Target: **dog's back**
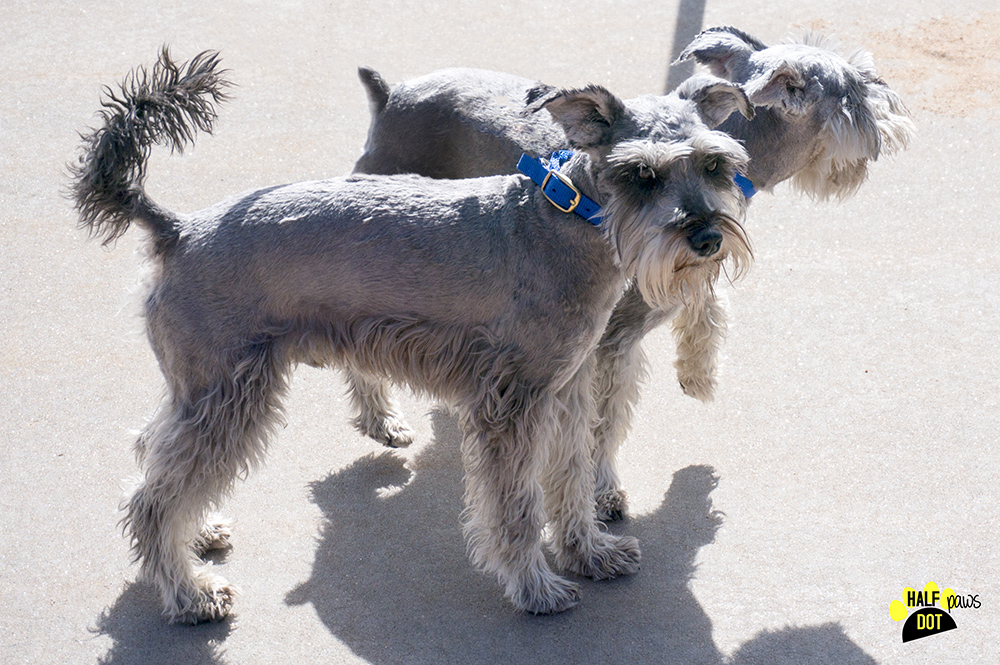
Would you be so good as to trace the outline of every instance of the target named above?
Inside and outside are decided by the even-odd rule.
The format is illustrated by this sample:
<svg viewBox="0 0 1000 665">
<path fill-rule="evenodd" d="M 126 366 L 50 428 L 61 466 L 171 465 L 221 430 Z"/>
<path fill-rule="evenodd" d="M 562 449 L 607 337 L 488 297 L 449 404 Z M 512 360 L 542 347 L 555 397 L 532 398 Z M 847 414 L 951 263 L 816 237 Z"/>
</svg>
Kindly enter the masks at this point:
<svg viewBox="0 0 1000 665">
<path fill-rule="evenodd" d="M 460 180 L 437 180 L 420 177 L 355 175 L 349 177 L 291 184 L 246 193 L 181 218 L 179 244 L 163 259 L 164 268 L 188 279 L 197 274 L 200 289 L 208 279 L 226 280 L 229 271 L 258 276 L 261 282 L 303 298 L 322 292 L 324 300 L 335 301 L 334 291 L 356 289 L 355 303 L 367 299 L 374 310 L 382 300 L 392 300 L 391 311 L 426 311 L 435 317 L 456 316 L 463 308 L 459 293 L 468 294 L 470 284 L 481 290 L 474 298 L 494 299 L 490 295 L 525 289 L 525 273 L 553 264 L 592 265 L 609 257 L 605 239 L 592 225 L 531 200 L 537 190 L 522 175 Z M 490 303 L 486 310 L 495 311 L 496 303 Z M 528 205 L 532 214 L 519 212 Z"/>
<path fill-rule="evenodd" d="M 159 328 L 180 327 L 186 331 L 183 339 L 216 340 L 224 347 L 278 326 L 291 329 L 312 319 L 349 321 L 401 313 L 449 325 L 471 326 L 510 316 L 523 308 L 552 309 L 571 291 L 580 308 L 595 300 L 603 307 L 617 295 L 612 284 L 592 283 L 593 266 L 610 262 L 605 240 L 591 225 L 542 205 L 545 218 L 520 213 L 521 206 L 536 208 L 522 176 L 500 176 L 470 180 L 435 180 L 419 177 L 355 176 L 281 186 L 246 193 L 180 219 L 178 243 L 160 259 L 159 278 L 147 314 Z M 517 331 L 517 336 L 558 336 L 554 323 L 539 321 L 539 330 Z M 192 327 L 202 331 L 198 336 L 187 333 Z M 608 264 L 607 274 L 617 272 Z"/>
<path fill-rule="evenodd" d="M 485 70 L 455 68 L 442 70 L 398 84 L 390 90 L 381 77 L 372 69 L 360 68 L 359 75 L 368 95 L 372 116 L 364 153 L 355 164 L 354 172 L 381 174 L 414 173 L 436 178 L 466 178 L 514 172 L 520 153 L 546 155 L 566 144 L 565 135 L 545 113 L 524 115 L 525 101 L 528 93 L 542 84 L 522 77 Z"/>
</svg>

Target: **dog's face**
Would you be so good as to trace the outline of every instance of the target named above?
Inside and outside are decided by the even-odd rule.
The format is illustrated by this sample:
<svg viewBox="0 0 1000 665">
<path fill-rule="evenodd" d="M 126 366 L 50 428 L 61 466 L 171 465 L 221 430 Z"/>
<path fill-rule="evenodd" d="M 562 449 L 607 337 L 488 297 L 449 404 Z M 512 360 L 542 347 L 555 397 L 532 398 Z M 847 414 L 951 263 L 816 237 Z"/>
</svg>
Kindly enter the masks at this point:
<svg viewBox="0 0 1000 665">
<path fill-rule="evenodd" d="M 714 75 L 742 83 L 751 102 L 772 115 L 759 118 L 762 123 L 773 122 L 781 132 L 779 140 L 796 144 L 783 146 L 785 162 L 777 174 L 778 181 L 790 176 L 795 187 L 816 198 L 843 197 L 853 194 L 866 178 L 868 162 L 905 147 L 914 131 L 908 112 L 898 96 L 878 77 L 870 53 L 860 50 L 841 55 L 833 41 L 811 34 L 799 42 L 768 47 L 754 38 L 734 28 L 712 28 L 698 35 L 679 57 L 678 62 L 692 58 L 709 67 Z"/>
<path fill-rule="evenodd" d="M 740 87 L 707 75 L 689 91 L 691 98 L 647 96 L 623 102 L 604 89 L 596 86 L 551 94 L 542 105 L 564 129 L 573 147 L 589 154 L 593 179 L 602 199 L 607 236 L 627 276 L 634 277 L 646 302 L 662 310 L 703 298 L 712 289 L 723 263 L 729 260 L 734 268 L 729 275 L 735 279 L 747 265 L 752 253 L 740 223 L 747 203 L 733 179 L 736 172 L 744 172 L 749 158 L 742 146 L 728 135 L 709 129 L 736 110 L 752 115 L 752 109 Z"/>
</svg>

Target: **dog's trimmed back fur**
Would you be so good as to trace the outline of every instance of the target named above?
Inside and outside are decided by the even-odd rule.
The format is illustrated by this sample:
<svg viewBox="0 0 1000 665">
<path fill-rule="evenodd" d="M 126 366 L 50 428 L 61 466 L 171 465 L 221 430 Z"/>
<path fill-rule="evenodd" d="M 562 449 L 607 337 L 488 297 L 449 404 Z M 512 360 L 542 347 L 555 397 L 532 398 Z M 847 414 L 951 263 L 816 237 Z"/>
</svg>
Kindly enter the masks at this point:
<svg viewBox="0 0 1000 665">
<path fill-rule="evenodd" d="M 436 178 L 462 178 L 515 173 L 514 166 L 521 152 L 536 155 L 552 153 L 552 146 L 566 145 L 566 135 L 545 110 L 529 116 L 524 113 L 526 96 L 538 83 L 516 76 L 470 69 L 449 69 L 398 84 L 392 91 L 379 74 L 370 68 L 359 68 L 359 75 L 365 86 L 372 118 L 364 153 L 355 166 L 355 172 L 378 174 L 414 173 Z"/>
<path fill-rule="evenodd" d="M 206 516 L 239 477 L 261 462 L 296 362 L 343 367 L 361 380 L 384 377 L 454 404 L 461 416 L 466 487 L 464 525 L 473 561 L 497 577 L 515 608 L 536 613 L 558 612 L 578 602 L 578 587 L 550 571 L 543 554 L 542 529 L 550 521 L 555 562 L 564 570 L 599 579 L 635 572 L 641 558 L 635 538 L 604 533 L 595 520 L 592 443 L 594 350 L 628 281 L 635 280 L 652 307 L 674 309 L 680 302 L 707 298 L 724 260 L 745 266 L 750 251 L 739 223 L 746 205 L 732 178 L 746 167 L 747 154 L 734 139 L 709 129 L 701 119 L 720 105 L 750 110 L 739 87 L 711 79 L 701 102 L 650 96 L 624 102 L 599 85 L 573 90 L 540 89 L 532 103 L 550 113 L 579 151 L 562 172 L 604 209 L 600 228 L 552 206 L 533 182 L 517 175 L 454 181 L 362 175 L 266 188 L 240 194 L 193 214 L 172 213 L 153 203 L 142 187 L 149 146 L 160 142 L 180 149 L 198 128 L 209 130 L 226 85 L 213 54 L 198 55 L 187 67 L 175 65 L 165 50 L 151 72 L 140 69 L 106 101 L 102 125 L 86 136 L 72 186 L 83 227 L 110 241 L 136 221 L 150 233 L 153 273 L 144 305 L 148 335 L 168 387 L 164 403 L 136 444 L 143 478 L 125 501 L 125 522 L 145 575 L 156 583 L 171 621 L 219 620 L 229 612 L 235 590 L 201 563 L 195 548 L 210 545 L 224 532 Z M 696 240 L 709 231 L 720 240 L 707 246 Z"/>
</svg>

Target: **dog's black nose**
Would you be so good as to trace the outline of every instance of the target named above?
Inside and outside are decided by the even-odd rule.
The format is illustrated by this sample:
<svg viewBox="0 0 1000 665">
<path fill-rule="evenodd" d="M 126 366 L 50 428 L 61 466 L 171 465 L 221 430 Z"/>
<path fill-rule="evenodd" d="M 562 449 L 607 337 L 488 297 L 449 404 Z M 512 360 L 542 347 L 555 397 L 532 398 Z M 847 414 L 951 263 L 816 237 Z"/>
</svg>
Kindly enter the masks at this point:
<svg viewBox="0 0 1000 665">
<path fill-rule="evenodd" d="M 718 252 L 721 248 L 723 236 L 721 232 L 713 226 L 701 226 L 692 230 L 688 236 L 688 241 L 693 251 L 701 256 L 708 257 Z"/>
</svg>

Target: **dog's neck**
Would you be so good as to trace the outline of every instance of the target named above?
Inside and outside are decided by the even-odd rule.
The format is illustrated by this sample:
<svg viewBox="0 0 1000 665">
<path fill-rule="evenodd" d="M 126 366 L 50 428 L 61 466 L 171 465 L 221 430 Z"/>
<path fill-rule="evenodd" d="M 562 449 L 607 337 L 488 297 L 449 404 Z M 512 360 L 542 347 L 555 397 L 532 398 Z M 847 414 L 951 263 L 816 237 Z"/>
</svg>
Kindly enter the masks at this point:
<svg viewBox="0 0 1000 665">
<path fill-rule="evenodd" d="M 576 150 L 570 159 L 562 163 L 559 173 L 569 179 L 579 191 L 599 205 L 603 207 L 608 203 L 599 191 L 593 172 L 593 165 L 590 157 L 586 152 Z"/>
<path fill-rule="evenodd" d="M 578 157 L 576 152 L 565 150 L 557 150 L 547 159 L 541 159 L 522 154 L 517 164 L 517 170 L 540 186 L 544 195 L 552 205 L 562 212 L 572 212 L 598 227 L 602 222 L 602 204 L 595 199 L 596 186 L 592 197 L 589 188 L 577 186 L 566 163 Z"/>
</svg>

